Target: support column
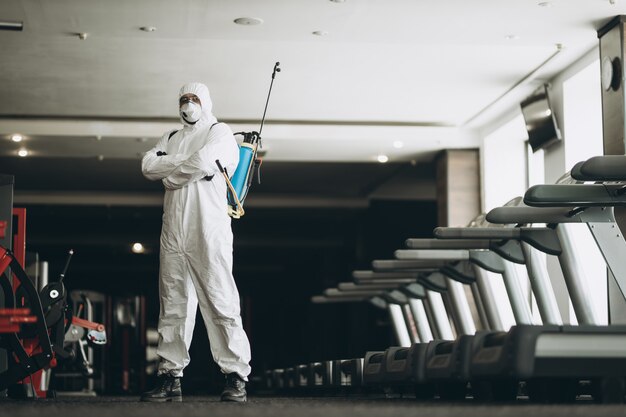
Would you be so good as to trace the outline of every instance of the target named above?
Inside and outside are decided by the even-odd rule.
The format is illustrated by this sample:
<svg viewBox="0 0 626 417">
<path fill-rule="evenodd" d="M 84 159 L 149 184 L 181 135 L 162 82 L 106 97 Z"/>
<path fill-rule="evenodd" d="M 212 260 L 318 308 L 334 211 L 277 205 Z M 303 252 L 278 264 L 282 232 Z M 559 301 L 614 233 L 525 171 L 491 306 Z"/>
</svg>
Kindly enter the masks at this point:
<svg viewBox="0 0 626 417">
<path fill-rule="evenodd" d="M 438 225 L 448 227 L 460 227 L 465 226 L 480 213 L 480 165 L 478 149 L 468 149 L 464 150 L 444 150 L 436 158 L 437 172 L 437 192 L 438 214 Z"/>
<path fill-rule="evenodd" d="M 616 16 L 613 20 L 598 31 L 600 46 L 601 82 L 602 96 L 603 136 L 604 155 L 622 155 L 626 154 L 625 134 L 626 130 L 626 98 L 624 88 L 625 72 L 624 63 L 625 51 L 624 47 L 625 39 L 625 32 L 624 27 L 626 20 L 626 16 Z M 626 324 L 626 301 L 621 293 L 613 275 L 607 270 L 608 281 L 609 324 Z M 618 206 L 615 210 L 616 220 L 623 234 L 626 229 L 626 209 Z"/>
</svg>

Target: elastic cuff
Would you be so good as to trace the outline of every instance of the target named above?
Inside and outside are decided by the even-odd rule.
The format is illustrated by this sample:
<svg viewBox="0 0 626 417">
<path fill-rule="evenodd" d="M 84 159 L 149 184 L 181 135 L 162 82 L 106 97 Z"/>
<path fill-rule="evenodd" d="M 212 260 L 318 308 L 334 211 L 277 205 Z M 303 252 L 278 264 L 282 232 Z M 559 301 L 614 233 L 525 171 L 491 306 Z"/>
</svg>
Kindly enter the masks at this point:
<svg viewBox="0 0 626 417">
<path fill-rule="evenodd" d="M 230 374 L 235 373 L 239 376 L 239 378 L 246 382 L 249 382 L 248 378 L 246 375 L 245 377 L 240 374 L 241 373 L 234 371 L 236 372 L 224 372 L 223 370 L 221 371 L 225 376 L 225 377 Z"/>
<path fill-rule="evenodd" d="M 158 370 L 157 375 L 157 376 L 161 376 L 165 375 L 178 378 L 181 378 L 183 375 L 182 371 L 172 371 L 162 370 Z"/>
</svg>

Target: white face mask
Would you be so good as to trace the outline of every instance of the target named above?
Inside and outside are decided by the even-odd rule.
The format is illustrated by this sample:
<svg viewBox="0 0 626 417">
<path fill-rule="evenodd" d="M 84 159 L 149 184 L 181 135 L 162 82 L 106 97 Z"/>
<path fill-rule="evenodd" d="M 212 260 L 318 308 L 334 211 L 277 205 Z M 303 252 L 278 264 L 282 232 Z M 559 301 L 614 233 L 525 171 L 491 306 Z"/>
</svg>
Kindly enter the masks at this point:
<svg viewBox="0 0 626 417">
<path fill-rule="evenodd" d="M 195 123 L 200 119 L 201 115 L 201 106 L 193 102 L 188 102 L 183 104 L 180 108 L 180 114 L 183 119 L 187 122 L 191 124 Z"/>
</svg>

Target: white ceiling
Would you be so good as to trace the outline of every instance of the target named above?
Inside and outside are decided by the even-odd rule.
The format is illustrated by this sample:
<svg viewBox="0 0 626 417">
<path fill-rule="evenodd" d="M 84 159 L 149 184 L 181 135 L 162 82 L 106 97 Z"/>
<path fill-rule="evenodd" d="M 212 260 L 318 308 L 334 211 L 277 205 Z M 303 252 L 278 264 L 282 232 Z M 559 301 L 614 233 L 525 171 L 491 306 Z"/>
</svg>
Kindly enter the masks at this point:
<svg viewBox="0 0 626 417">
<path fill-rule="evenodd" d="M 269 158 L 280 160 L 372 161 L 379 152 L 400 160 L 416 159 L 444 147 L 471 147 L 479 143 L 473 126 L 463 125 L 556 52 L 558 43 L 565 49 L 525 84 L 510 92 L 522 97 L 541 82 L 555 75 L 597 45 L 596 30 L 613 16 L 626 13 L 626 0 L 551 0 L 551 7 L 540 7 L 537 0 L 347 0 L 341 4 L 325 0 L 137 0 L 133 1 L 57 0 L 1 0 L 0 20 L 24 21 L 24 32 L 0 32 L 0 117 L 0 136 L 18 132 L 30 135 L 34 154 L 49 155 L 53 147 L 67 150 L 66 155 L 120 157 L 120 146 L 129 145 L 122 157 L 137 158 L 137 138 L 148 137 L 147 148 L 164 129 L 175 124 L 177 89 L 185 82 L 198 80 L 206 83 L 212 92 L 215 114 L 237 127 L 255 127 L 262 114 L 274 61 L 280 61 L 283 71 L 277 76 L 268 112 L 269 125 L 263 130 Z M 238 26 L 232 20 L 244 16 L 263 18 L 260 26 Z M 138 135 L 125 118 L 150 125 L 147 135 Z M 89 146 L 94 137 L 102 135 L 105 145 L 110 131 L 111 146 L 100 150 Z M 492 118 L 507 110 L 496 104 L 489 109 Z M 0 148 L 1 155 L 14 154 L 16 146 Z M 390 145 L 401 136 L 405 146 L 398 150 Z M 138 30 L 142 26 L 156 26 L 152 34 Z M 315 30 L 329 31 L 323 38 L 312 34 Z M 79 32 L 89 33 L 86 41 L 77 38 Z M 65 129 L 58 129 L 57 119 L 62 119 Z M 84 130 L 85 122 L 91 126 L 87 136 Z M 29 123 L 17 119 L 28 116 Z"/>
</svg>

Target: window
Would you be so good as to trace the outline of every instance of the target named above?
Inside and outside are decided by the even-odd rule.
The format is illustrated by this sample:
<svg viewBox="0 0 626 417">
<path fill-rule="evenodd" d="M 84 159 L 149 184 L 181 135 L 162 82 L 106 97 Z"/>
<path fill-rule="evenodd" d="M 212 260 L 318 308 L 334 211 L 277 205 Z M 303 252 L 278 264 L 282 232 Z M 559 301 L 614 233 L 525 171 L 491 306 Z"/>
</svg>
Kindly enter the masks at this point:
<svg viewBox="0 0 626 417">
<path fill-rule="evenodd" d="M 483 170 L 482 176 L 483 186 L 483 207 L 485 212 L 502 205 L 514 198 L 523 195 L 526 189 L 526 177 L 525 144 L 528 138 L 525 127 L 523 118 L 521 114 L 489 135 L 484 139 L 481 151 L 481 159 Z"/>
</svg>

